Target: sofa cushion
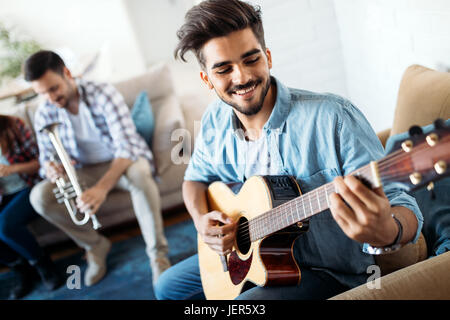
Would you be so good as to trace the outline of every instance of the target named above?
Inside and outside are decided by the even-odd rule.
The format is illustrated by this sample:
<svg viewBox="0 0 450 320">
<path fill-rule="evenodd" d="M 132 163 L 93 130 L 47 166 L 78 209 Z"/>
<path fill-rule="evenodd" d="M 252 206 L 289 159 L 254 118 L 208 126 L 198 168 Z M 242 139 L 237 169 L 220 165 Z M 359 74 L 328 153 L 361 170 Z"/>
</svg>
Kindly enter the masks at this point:
<svg viewBox="0 0 450 320">
<path fill-rule="evenodd" d="M 447 269 L 450 264 L 450 251 L 445 254 L 431 258 L 402 269 L 380 278 L 379 288 L 374 289 L 366 284 L 363 284 L 353 289 L 340 294 L 331 298 L 330 300 L 414 300 L 418 299 L 425 300 L 449 299 L 450 295 L 450 274 Z"/>
<path fill-rule="evenodd" d="M 180 130 L 183 134 L 187 134 L 185 127 L 185 120 L 177 98 L 175 95 L 171 95 L 155 101 L 155 104 L 159 105 L 159 108 L 155 109 L 155 130 L 152 143 L 153 151 L 156 161 L 156 167 L 159 175 L 163 175 L 174 163 L 172 156 L 181 153 L 182 145 L 178 138 Z"/>
<path fill-rule="evenodd" d="M 155 108 L 154 101 L 171 95 L 175 93 L 171 76 L 170 69 L 164 64 L 158 64 L 142 74 L 119 82 L 113 83 L 114 87 L 122 94 L 127 105 L 131 108 L 136 98 L 140 92 L 144 90 L 148 93 L 148 97 L 150 101 Z"/>
<path fill-rule="evenodd" d="M 398 97 L 393 126 L 390 134 L 393 135 L 407 131 L 412 124 L 423 126 L 433 122 L 435 119 L 440 118 L 446 119 L 450 118 L 450 73 L 446 72 L 440 72 L 418 65 L 413 65 L 408 67 L 404 74 L 399 88 Z"/>
<path fill-rule="evenodd" d="M 380 255 L 375 256 L 376 264 L 380 267 L 382 275 L 385 275 L 414 264 L 421 261 L 425 260 L 427 257 L 427 248 L 425 239 L 422 233 L 416 243 L 410 243 L 406 245 L 399 250 L 390 254 Z"/>
<path fill-rule="evenodd" d="M 132 106 L 137 95 L 143 90 L 147 91 L 149 100 L 153 108 L 155 123 L 152 145 L 152 150 L 155 158 L 155 162 L 158 175 L 163 175 L 172 164 L 171 155 L 172 150 L 178 146 L 178 141 L 172 141 L 172 134 L 176 129 L 185 129 L 185 123 L 183 113 L 181 109 L 180 104 L 174 90 L 170 69 L 164 64 L 160 64 L 151 68 L 145 73 L 139 76 L 113 84 L 123 96 L 128 106 Z"/>
<path fill-rule="evenodd" d="M 148 96 L 146 91 L 142 91 L 137 97 L 134 103 L 133 107 L 131 111 L 131 116 L 136 127 L 137 131 L 144 139 L 149 147 L 152 148 L 152 140 L 154 129 L 155 123 L 152 106 L 149 101 Z"/>
</svg>

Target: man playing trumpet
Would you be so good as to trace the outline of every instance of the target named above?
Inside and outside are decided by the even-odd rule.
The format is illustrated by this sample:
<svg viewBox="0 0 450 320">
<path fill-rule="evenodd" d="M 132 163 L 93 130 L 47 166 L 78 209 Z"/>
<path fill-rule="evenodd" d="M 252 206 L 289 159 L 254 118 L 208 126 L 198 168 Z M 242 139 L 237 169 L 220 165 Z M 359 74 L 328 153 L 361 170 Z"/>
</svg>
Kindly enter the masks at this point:
<svg viewBox="0 0 450 320">
<path fill-rule="evenodd" d="M 109 192 L 116 187 L 130 192 L 134 210 L 146 244 L 146 252 L 149 257 L 154 281 L 158 278 L 160 273 L 171 266 L 167 257 L 168 245 L 163 230 L 163 223 L 161 214 L 159 190 L 153 178 L 155 171 L 152 154 L 142 137 L 137 133 L 128 108 L 119 92 L 112 85 L 96 83 L 73 77 L 61 58 L 56 53 L 49 51 L 40 51 L 29 57 L 24 65 L 25 79 L 30 82 L 34 90 L 46 100 L 36 111 L 34 124 L 40 153 L 41 176 L 48 178 L 36 185 L 31 192 L 30 201 L 37 212 L 50 222 L 65 232 L 81 247 L 86 250 L 87 262 L 88 266 L 84 278 L 85 285 L 89 286 L 99 281 L 106 272 L 106 257 L 111 245 L 109 240 L 93 229 L 90 223 L 80 226 L 74 224 L 63 205 L 58 204 L 52 191 L 56 180 L 65 174 L 62 166 L 53 160 L 55 150 L 47 134 L 40 130 L 56 121 L 61 123 L 58 130 L 63 146 L 76 165 L 78 177 L 87 187 L 75 202 L 79 211 L 95 214 L 106 199 Z"/>
</svg>

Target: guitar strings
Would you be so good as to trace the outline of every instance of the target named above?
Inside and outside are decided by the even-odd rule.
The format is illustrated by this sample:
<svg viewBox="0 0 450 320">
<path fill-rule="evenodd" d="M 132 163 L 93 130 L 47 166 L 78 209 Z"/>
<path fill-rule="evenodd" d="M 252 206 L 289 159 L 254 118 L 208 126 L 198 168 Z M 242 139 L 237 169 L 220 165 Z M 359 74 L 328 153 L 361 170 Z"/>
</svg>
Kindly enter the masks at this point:
<svg viewBox="0 0 450 320">
<path fill-rule="evenodd" d="M 394 162 L 404 157 L 393 156 L 389 160 L 391 161 L 386 161 L 387 157 L 383 158 L 380 162 L 379 169 L 383 169 L 389 166 Z M 396 174 L 392 175 L 384 175 L 381 180 L 384 180 L 395 177 L 395 178 L 403 176 L 408 173 L 410 172 L 406 170 L 402 170 L 404 171 L 397 171 Z M 367 165 L 355 171 L 359 171 L 358 173 L 367 173 L 371 174 L 370 169 Z M 405 154 L 400 150 L 395 153 L 403 153 L 401 154 L 405 156 L 405 158 L 410 156 L 409 154 Z M 329 183 L 327 184 L 322 186 L 316 189 L 317 190 L 321 188 L 322 187 L 328 187 Z M 416 149 L 416 152 L 421 150 L 422 148 L 418 148 L 420 149 Z M 307 195 L 306 193 L 303 197 Z M 310 192 L 314 192 L 314 189 L 313 191 Z M 256 218 L 260 217 L 258 216 L 259 217 L 254 217 Z"/>
<path fill-rule="evenodd" d="M 400 153 L 405 156 L 411 156 L 411 154 L 422 153 L 418 151 L 423 151 L 423 149 L 430 149 L 429 145 L 428 144 L 424 142 L 419 145 L 412 150 L 414 151 L 409 153 L 403 152 L 403 150 L 402 149 L 398 150 L 383 158 L 379 160 L 380 165 L 379 167 L 381 168 L 387 166 L 385 165 L 390 165 L 394 162 L 399 160 L 395 158 L 398 153 Z M 448 143 L 450 140 L 450 135 L 448 136 L 444 136 L 440 141 L 440 143 Z M 389 156 L 392 155 L 394 156 Z"/>
<path fill-rule="evenodd" d="M 250 239 L 249 232 L 250 234 L 250 223 L 256 226 L 256 231 L 262 228 L 258 228 L 257 223 L 264 219 L 275 217 L 279 214 L 284 215 L 286 220 L 290 214 L 294 221 L 292 212 L 289 212 L 285 209 L 294 209 L 294 212 L 298 212 L 298 204 L 303 205 L 305 210 L 306 195 L 308 195 L 310 204 L 311 206 L 311 201 L 319 201 L 319 212 L 326 210 L 328 208 L 321 210 L 321 203 L 326 199 L 328 205 L 328 194 L 320 194 L 318 196 L 311 193 L 315 191 L 318 195 L 318 190 L 323 188 L 325 190 L 331 186 L 334 191 L 335 189 L 331 182 L 326 184 L 298 198 L 293 199 L 254 218 L 246 221 L 238 226 L 238 234 L 245 241 Z M 381 169 L 391 166 L 392 163 L 397 162 L 402 159 L 410 157 L 411 154 L 405 153 L 401 150 L 398 150 L 378 161 L 380 170 Z M 381 178 L 383 180 L 394 177 L 401 177 L 410 172 L 409 170 L 401 170 L 392 175 L 386 175 Z M 414 149 L 414 154 L 418 154 L 423 152 L 423 149 L 429 149 L 425 143 L 423 143 Z M 370 173 L 370 167 L 367 165 L 357 170 L 359 174 Z M 445 137 L 440 142 L 446 142 L 449 137 Z M 294 222 L 287 225 L 287 227 L 296 222 Z M 302 218 L 296 219 L 298 222 Z M 313 216 L 315 213 L 309 215 L 309 216 Z"/>
</svg>

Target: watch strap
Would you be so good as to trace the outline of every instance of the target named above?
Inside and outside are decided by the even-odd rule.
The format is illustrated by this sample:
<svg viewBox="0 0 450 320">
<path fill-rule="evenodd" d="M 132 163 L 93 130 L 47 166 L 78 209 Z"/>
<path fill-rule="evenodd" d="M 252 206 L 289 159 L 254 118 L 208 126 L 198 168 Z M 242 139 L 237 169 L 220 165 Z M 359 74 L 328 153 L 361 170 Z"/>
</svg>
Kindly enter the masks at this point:
<svg viewBox="0 0 450 320">
<path fill-rule="evenodd" d="M 392 244 L 388 245 L 390 246 L 393 246 L 399 244 L 402 238 L 403 232 L 403 227 L 401 223 L 398 219 L 393 213 L 392 215 L 391 215 L 395 222 L 397 223 L 398 227 L 398 232 L 397 236 Z"/>
</svg>

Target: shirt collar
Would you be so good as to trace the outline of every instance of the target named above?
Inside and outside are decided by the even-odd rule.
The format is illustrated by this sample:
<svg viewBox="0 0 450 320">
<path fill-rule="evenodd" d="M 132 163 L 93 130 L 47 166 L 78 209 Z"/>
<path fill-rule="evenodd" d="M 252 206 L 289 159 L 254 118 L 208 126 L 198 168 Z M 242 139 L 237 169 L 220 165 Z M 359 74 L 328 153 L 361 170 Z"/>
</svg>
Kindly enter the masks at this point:
<svg viewBox="0 0 450 320">
<path fill-rule="evenodd" d="M 80 96 L 80 103 L 84 102 L 87 106 L 87 94 L 85 90 L 85 84 L 86 86 L 84 79 L 80 77 L 76 77 L 78 78 L 75 78 L 75 81 L 78 92 Z"/>
<path fill-rule="evenodd" d="M 275 104 L 271 114 L 268 120 L 262 129 L 269 130 L 279 130 L 280 134 L 282 132 L 285 123 L 290 110 L 291 98 L 290 92 L 288 88 L 282 84 L 279 80 L 272 76 L 272 81 L 275 81 L 277 90 L 277 95 Z"/>
</svg>

